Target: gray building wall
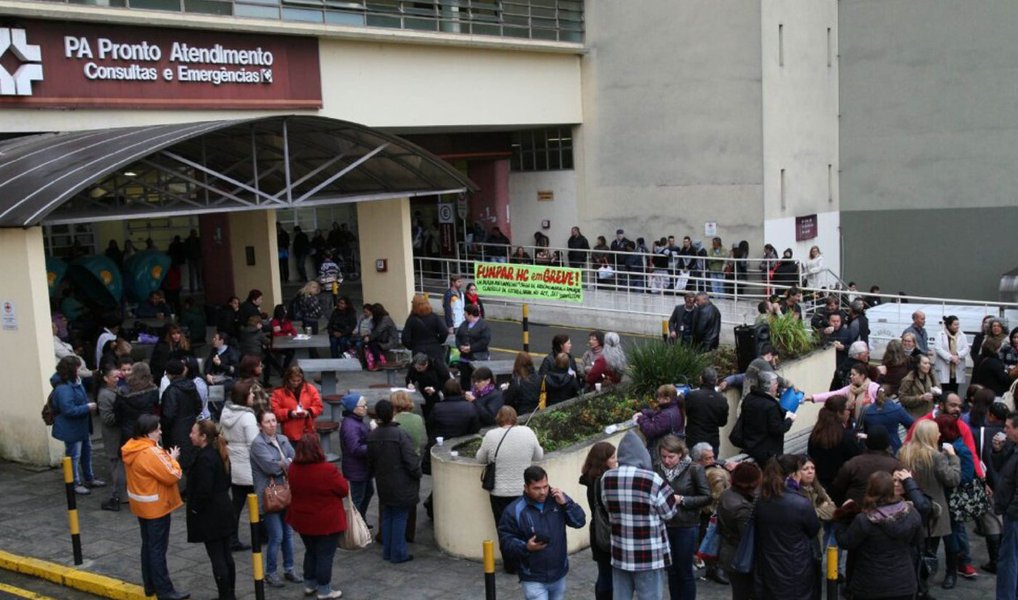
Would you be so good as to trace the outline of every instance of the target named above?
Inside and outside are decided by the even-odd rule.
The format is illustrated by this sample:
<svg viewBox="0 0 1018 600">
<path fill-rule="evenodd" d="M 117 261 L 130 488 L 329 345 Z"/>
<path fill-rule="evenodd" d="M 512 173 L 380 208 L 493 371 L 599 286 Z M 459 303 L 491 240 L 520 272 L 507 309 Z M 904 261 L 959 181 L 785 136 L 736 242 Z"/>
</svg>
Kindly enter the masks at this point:
<svg viewBox="0 0 1018 600">
<path fill-rule="evenodd" d="M 886 291 L 906 290 L 912 294 L 996 300 L 1000 274 L 1018 266 L 1018 254 L 1011 249 L 1018 220 L 1016 193 L 1018 189 L 1018 111 L 1015 67 L 1018 63 L 1018 4 L 1002 0 L 972 3 L 943 0 L 843 0 L 839 3 L 840 57 L 840 180 L 845 276 L 863 287 L 876 284 Z"/>
<path fill-rule="evenodd" d="M 704 239 L 704 222 L 715 221 L 726 244 L 746 238 L 757 253 L 762 245 L 763 202 L 760 26 L 761 4 L 739 0 L 639 0 L 586 2 L 587 54 L 582 62 L 583 125 L 576 127 L 577 209 L 581 227 L 591 241 L 600 233 L 611 239 L 617 227 L 624 227 L 630 239 L 690 234 L 694 239 Z"/>
</svg>

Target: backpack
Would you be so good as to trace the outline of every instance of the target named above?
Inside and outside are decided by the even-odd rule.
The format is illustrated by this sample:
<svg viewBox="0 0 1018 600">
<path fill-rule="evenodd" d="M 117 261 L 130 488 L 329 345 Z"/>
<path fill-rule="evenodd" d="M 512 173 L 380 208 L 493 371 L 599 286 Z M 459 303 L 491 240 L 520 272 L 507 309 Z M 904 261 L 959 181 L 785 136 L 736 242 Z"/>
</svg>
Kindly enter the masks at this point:
<svg viewBox="0 0 1018 600">
<path fill-rule="evenodd" d="M 56 415 L 58 414 L 55 406 L 53 402 L 53 397 L 56 390 L 52 390 L 49 394 L 41 412 L 41 417 L 46 426 L 52 426 L 54 423 Z"/>
</svg>

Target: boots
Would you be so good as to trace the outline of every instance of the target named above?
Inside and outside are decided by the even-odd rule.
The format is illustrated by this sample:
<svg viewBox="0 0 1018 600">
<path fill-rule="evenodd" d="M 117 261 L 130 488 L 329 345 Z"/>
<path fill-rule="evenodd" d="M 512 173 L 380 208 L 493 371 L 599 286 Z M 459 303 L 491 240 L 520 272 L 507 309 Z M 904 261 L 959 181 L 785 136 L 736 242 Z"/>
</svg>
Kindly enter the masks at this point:
<svg viewBox="0 0 1018 600">
<path fill-rule="evenodd" d="M 952 589 L 956 587 L 957 580 L 958 556 L 956 553 L 946 552 L 945 565 L 945 576 L 942 585 L 942 589 Z"/>
<path fill-rule="evenodd" d="M 999 534 L 995 535 L 986 535 L 985 539 L 988 556 L 988 562 L 980 567 L 983 570 L 990 573 L 995 574 L 997 573 L 997 564 L 999 553 L 1001 538 Z"/>
<path fill-rule="evenodd" d="M 706 567 L 706 578 L 722 585 L 729 585 L 730 583 L 728 579 L 723 572 L 718 566 L 716 561 L 708 561 Z"/>
</svg>

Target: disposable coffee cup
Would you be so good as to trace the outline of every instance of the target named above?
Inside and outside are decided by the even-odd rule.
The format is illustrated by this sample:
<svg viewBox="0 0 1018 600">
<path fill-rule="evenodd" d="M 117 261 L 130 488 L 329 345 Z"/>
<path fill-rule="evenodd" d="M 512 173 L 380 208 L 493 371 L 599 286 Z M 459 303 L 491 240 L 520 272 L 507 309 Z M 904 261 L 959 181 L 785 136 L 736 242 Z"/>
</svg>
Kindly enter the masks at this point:
<svg viewBox="0 0 1018 600">
<path fill-rule="evenodd" d="M 602 383 L 598 382 L 599 383 L 595 383 L 595 389 L 598 393 L 599 392 L 602 390 Z"/>
<path fill-rule="evenodd" d="M 458 457 L 458 452 L 456 451 L 451 451 L 450 454 L 451 457 Z"/>
<path fill-rule="evenodd" d="M 444 437 L 440 436 L 437 436 L 436 439 L 436 445 L 441 446 L 444 444 Z"/>
</svg>

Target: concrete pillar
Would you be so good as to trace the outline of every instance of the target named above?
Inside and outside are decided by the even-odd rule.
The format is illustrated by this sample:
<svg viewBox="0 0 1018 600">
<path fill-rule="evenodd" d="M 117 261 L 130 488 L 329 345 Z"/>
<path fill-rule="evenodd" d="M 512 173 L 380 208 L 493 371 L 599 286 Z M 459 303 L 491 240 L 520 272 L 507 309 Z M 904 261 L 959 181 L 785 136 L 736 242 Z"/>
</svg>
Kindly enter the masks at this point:
<svg viewBox="0 0 1018 600">
<path fill-rule="evenodd" d="M 402 327 L 409 313 L 409 303 L 414 291 L 414 279 L 411 237 L 411 216 L 409 198 L 399 199 L 362 202 L 357 203 L 358 230 L 360 247 L 360 266 L 364 301 L 370 303 L 382 303 L 398 327 Z M 388 269 L 384 272 L 376 272 L 376 260 L 386 259 Z"/>
<path fill-rule="evenodd" d="M 2 406 L 3 417 L 0 421 L 0 457 L 8 460 L 38 464 L 55 464 L 62 453 L 62 444 L 51 439 L 50 430 L 42 421 L 40 412 L 51 388 L 49 379 L 55 371 L 55 366 L 43 240 L 41 226 L 26 229 L 0 228 L 0 272 L 5 277 L 0 292 L 0 314 L 8 302 L 13 310 L 13 320 L 4 319 L 0 327 L 0 354 L 4 359 L 0 366 L 0 378 L 4 383 Z"/>
<path fill-rule="evenodd" d="M 284 303 L 281 289 L 275 225 L 276 221 L 275 209 L 254 211 L 229 213 L 230 252 L 232 263 L 233 283 L 236 294 L 243 302 L 251 289 L 260 289 L 263 293 L 262 311 L 271 314 L 274 305 Z"/>
</svg>

